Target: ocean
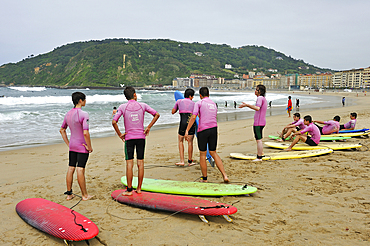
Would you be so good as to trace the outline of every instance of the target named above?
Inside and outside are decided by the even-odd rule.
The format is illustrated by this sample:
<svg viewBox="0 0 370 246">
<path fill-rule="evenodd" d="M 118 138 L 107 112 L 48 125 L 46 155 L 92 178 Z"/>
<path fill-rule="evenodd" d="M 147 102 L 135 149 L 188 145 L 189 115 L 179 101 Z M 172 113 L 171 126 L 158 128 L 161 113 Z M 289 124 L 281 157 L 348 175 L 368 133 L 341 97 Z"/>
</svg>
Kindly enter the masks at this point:
<svg viewBox="0 0 370 246">
<path fill-rule="evenodd" d="M 111 124 L 113 107 L 127 102 L 122 90 L 86 89 L 60 89 L 40 87 L 0 87 L 0 151 L 42 145 L 54 144 L 63 142 L 59 132 L 64 116 L 73 106 L 71 94 L 76 91 L 80 91 L 86 94 L 87 103 L 83 110 L 89 113 L 90 123 L 90 134 L 92 138 L 114 136 L 115 132 Z M 238 105 L 242 102 L 254 104 L 256 100 L 255 91 L 232 92 L 210 91 L 210 97 L 218 106 L 218 121 L 239 120 L 253 117 L 254 111 L 247 108 L 240 109 L 233 107 L 234 100 Z M 152 130 L 177 126 L 179 119 L 178 113 L 172 115 L 171 110 L 174 105 L 174 91 L 146 90 L 137 90 L 138 101 L 146 103 L 159 112 L 161 116 Z M 319 95 L 300 95 L 296 97 L 290 92 L 286 91 L 285 93 L 266 93 L 266 101 L 272 101 L 272 109 L 268 109 L 268 115 L 284 114 L 288 95 L 292 96 L 293 107 L 295 105 L 295 99 L 299 97 L 301 108 L 321 108 L 324 102 L 326 106 L 330 106 L 331 100 Z M 152 120 L 152 115 L 146 114 L 145 119 L 145 126 Z M 197 91 L 193 101 L 201 100 Z M 119 123 L 122 132 L 124 128 L 122 118 Z"/>
</svg>

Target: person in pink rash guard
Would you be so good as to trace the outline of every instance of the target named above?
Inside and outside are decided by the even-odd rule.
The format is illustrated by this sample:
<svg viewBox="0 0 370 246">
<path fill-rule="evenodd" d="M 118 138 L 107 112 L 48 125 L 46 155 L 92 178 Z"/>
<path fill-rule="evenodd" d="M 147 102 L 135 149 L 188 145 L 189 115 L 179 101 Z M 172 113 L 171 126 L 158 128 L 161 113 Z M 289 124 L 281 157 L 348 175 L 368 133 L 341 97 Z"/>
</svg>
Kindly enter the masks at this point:
<svg viewBox="0 0 370 246">
<path fill-rule="evenodd" d="M 307 127 L 302 130 L 298 131 L 292 134 L 294 135 L 291 136 L 296 136 L 291 145 L 286 149 L 283 151 L 291 151 L 294 145 L 298 143 L 299 140 L 301 140 L 307 144 L 311 146 L 317 146 L 320 142 L 321 134 L 317 126 L 312 122 L 312 118 L 309 114 L 304 117 L 304 123 Z M 307 131 L 311 137 L 305 134 Z"/>
<path fill-rule="evenodd" d="M 196 119 L 197 116 L 199 116 L 198 130 L 198 146 L 200 153 L 200 164 L 201 168 L 202 176 L 201 178 L 202 182 L 207 182 L 207 165 L 206 161 L 207 147 L 207 143 L 208 145 L 210 154 L 213 158 L 217 167 L 221 173 L 223 177 L 224 182 L 228 184 L 229 180 L 224 169 L 223 163 L 216 151 L 218 134 L 217 131 L 217 107 L 215 103 L 209 98 L 209 89 L 206 87 L 201 87 L 199 91 L 200 97 L 201 100 L 195 103 L 194 109 L 191 117 L 186 129 L 185 134 L 185 138 L 190 142 L 190 137 L 189 132 Z"/>
<path fill-rule="evenodd" d="M 267 102 L 266 97 L 265 99 L 266 87 L 263 85 L 257 85 L 256 89 L 255 90 L 255 95 L 257 96 L 256 105 L 253 105 L 242 102 L 242 104 L 238 106 L 240 107 L 238 108 L 248 107 L 251 109 L 255 110 L 254 119 L 253 130 L 257 145 L 257 158 L 253 161 L 262 161 L 263 155 L 263 141 L 262 143 L 263 135 L 263 130 L 266 124 L 266 120 Z"/>
<path fill-rule="evenodd" d="M 179 110 L 180 117 L 180 121 L 178 133 L 178 142 L 180 157 L 180 162 L 176 163 L 176 165 L 181 166 L 185 166 L 184 149 L 184 141 L 185 137 L 184 137 L 187 126 L 191 118 L 195 103 L 192 101 L 194 96 L 194 89 L 189 88 L 184 91 L 184 99 L 178 99 L 172 109 L 171 113 L 174 114 Z M 188 136 L 189 141 L 188 142 L 188 166 L 196 165 L 193 161 L 193 142 L 195 131 L 196 124 L 193 124 L 189 131 Z"/>
<path fill-rule="evenodd" d="M 277 139 L 277 141 L 283 141 L 291 135 L 291 133 L 294 133 L 300 130 L 302 130 L 307 127 L 304 124 L 304 120 L 300 118 L 300 113 L 294 113 L 293 116 L 294 122 L 293 122 L 285 127 L 284 128 L 282 132 L 280 133 L 279 134 L 281 138 L 282 139 Z"/>
<path fill-rule="evenodd" d="M 340 116 L 336 116 L 332 119 L 334 120 L 324 121 L 312 121 L 315 123 L 324 124 L 324 126 L 323 127 L 316 125 L 319 128 L 321 135 L 328 135 L 334 133 L 338 133 L 340 128 L 340 122 L 339 124 L 340 119 Z"/>
<path fill-rule="evenodd" d="M 67 191 L 63 194 L 67 194 L 67 200 L 72 200 L 75 196 L 72 192 L 73 175 L 77 167 L 77 179 L 82 195 L 82 200 L 86 201 L 92 198 L 87 192 L 85 177 L 85 169 L 89 154 L 93 151 L 90 138 L 89 129 L 89 114 L 81 110 L 82 107 L 86 105 L 86 95 L 80 92 L 74 92 L 72 95 L 72 99 L 74 106 L 65 116 L 60 131 L 63 139 L 69 148 L 69 166 L 66 177 Z M 71 132 L 70 141 L 68 138 L 66 130 L 69 126 Z"/>
<path fill-rule="evenodd" d="M 350 113 L 350 119 L 352 119 L 348 122 L 342 125 L 340 125 L 340 130 L 344 130 L 342 129 L 349 130 L 354 130 L 355 128 L 356 123 L 357 119 L 357 113 L 353 112 L 354 113 Z"/>
<path fill-rule="evenodd" d="M 129 86 L 124 89 L 124 94 L 128 102 L 124 104 L 120 105 L 112 121 L 112 125 L 120 139 L 125 143 L 124 149 L 126 162 L 126 167 L 127 189 L 122 195 L 131 196 L 133 189 L 132 184 L 133 174 L 134 152 L 136 148 L 136 152 L 138 171 L 138 185 L 136 191 L 140 195 L 144 174 L 144 158 L 145 142 L 146 136 L 148 136 L 151 128 L 160 117 L 159 113 L 146 104 L 145 103 L 137 102 L 137 97 L 134 87 Z M 144 117 L 146 111 L 153 116 L 153 118 L 149 125 L 144 129 Z M 125 132 L 123 135 L 118 126 L 118 119 L 122 116 L 124 120 Z"/>
</svg>

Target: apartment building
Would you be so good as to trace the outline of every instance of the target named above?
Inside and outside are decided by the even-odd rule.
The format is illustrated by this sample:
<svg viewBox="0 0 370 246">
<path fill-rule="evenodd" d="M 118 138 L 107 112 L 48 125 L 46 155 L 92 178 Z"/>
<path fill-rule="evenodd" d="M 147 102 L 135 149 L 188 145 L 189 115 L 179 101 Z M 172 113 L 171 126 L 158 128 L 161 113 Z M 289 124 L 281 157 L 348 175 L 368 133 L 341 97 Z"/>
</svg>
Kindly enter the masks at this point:
<svg viewBox="0 0 370 246">
<path fill-rule="evenodd" d="M 334 86 L 332 85 L 332 81 L 333 75 L 330 73 L 322 73 L 320 74 L 315 74 L 299 75 L 298 78 L 298 85 L 302 87 L 315 88 L 328 88 Z"/>
<path fill-rule="evenodd" d="M 370 86 L 370 67 L 366 68 L 364 68 L 347 70 L 334 73 L 332 81 L 334 87 L 339 88 L 369 88 Z"/>
</svg>

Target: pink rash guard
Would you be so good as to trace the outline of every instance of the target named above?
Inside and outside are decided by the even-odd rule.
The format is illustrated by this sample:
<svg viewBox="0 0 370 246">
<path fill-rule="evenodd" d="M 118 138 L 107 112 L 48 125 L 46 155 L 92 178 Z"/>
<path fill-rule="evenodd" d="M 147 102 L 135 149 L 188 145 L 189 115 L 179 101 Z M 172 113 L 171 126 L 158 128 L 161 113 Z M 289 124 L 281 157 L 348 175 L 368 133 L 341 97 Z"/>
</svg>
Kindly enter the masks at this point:
<svg viewBox="0 0 370 246">
<path fill-rule="evenodd" d="M 340 128 L 340 126 L 339 122 L 331 120 L 327 121 L 325 121 L 324 124 L 325 124 L 322 129 L 322 133 L 325 135 L 334 133 L 335 132 L 339 133 L 338 132 Z"/>
<path fill-rule="evenodd" d="M 87 145 L 86 144 L 86 143 L 83 132 L 85 130 L 89 130 L 89 117 L 88 113 L 81 110 L 81 108 L 74 108 L 67 112 L 67 113 L 64 118 L 64 120 L 61 127 L 65 129 L 70 128 L 71 134 L 69 144 L 69 150 L 74 152 L 83 153 L 89 153 L 86 149 L 83 144 Z"/>
<path fill-rule="evenodd" d="M 302 134 L 303 134 L 307 132 L 311 135 L 311 138 L 317 145 L 318 143 L 319 145 L 321 136 L 319 128 L 313 123 L 310 123 L 307 127 L 299 132 Z"/>
<path fill-rule="evenodd" d="M 302 119 L 297 120 L 299 121 L 295 121 L 291 124 L 293 124 L 298 127 L 299 127 L 300 130 L 302 130 L 306 128 L 306 125 L 304 125 L 304 120 Z"/>
<path fill-rule="evenodd" d="M 354 120 L 351 120 L 348 122 L 344 124 L 344 128 L 346 129 L 355 128 L 356 123 L 356 119 L 352 119 Z"/>
<path fill-rule="evenodd" d="M 187 98 L 183 99 L 181 99 L 177 100 L 175 105 L 174 108 L 175 110 L 179 110 L 179 113 L 193 113 L 194 106 L 195 104 L 191 99 Z"/>
<path fill-rule="evenodd" d="M 203 99 L 195 103 L 194 109 L 192 113 L 194 115 L 199 115 L 198 133 L 199 132 L 210 128 L 217 127 L 217 107 L 215 103 L 208 97 L 204 97 Z"/>
<path fill-rule="evenodd" d="M 256 105 L 257 106 L 261 108 L 257 111 L 255 111 L 254 118 L 254 126 L 265 126 L 266 124 L 266 117 L 267 106 L 267 102 L 266 98 L 262 96 L 258 96 L 257 98 Z"/>
<path fill-rule="evenodd" d="M 136 139 L 145 139 L 144 128 L 144 118 L 145 112 L 147 112 L 154 116 L 157 112 L 145 103 L 141 103 L 134 100 L 129 100 L 127 103 L 120 105 L 118 109 L 116 114 L 113 119 L 117 122 L 122 115 L 124 119 L 125 133 L 127 133 L 125 136 L 125 140 Z"/>
</svg>

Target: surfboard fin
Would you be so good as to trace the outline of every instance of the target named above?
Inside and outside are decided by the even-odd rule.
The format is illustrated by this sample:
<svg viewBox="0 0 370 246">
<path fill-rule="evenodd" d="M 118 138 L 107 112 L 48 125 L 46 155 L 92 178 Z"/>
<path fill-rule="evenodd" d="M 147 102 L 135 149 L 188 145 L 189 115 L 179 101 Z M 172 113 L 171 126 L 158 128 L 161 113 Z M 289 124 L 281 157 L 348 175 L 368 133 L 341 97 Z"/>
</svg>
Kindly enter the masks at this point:
<svg viewBox="0 0 370 246">
<path fill-rule="evenodd" d="M 204 215 L 199 215 L 199 217 L 203 222 L 208 223 L 208 220 L 206 219 Z"/>
<path fill-rule="evenodd" d="M 228 222 L 232 222 L 233 220 L 227 215 L 223 215 L 224 219 Z"/>
<path fill-rule="evenodd" d="M 64 243 L 69 246 L 69 244 L 67 240 L 65 239 L 64 238 Z"/>
</svg>

